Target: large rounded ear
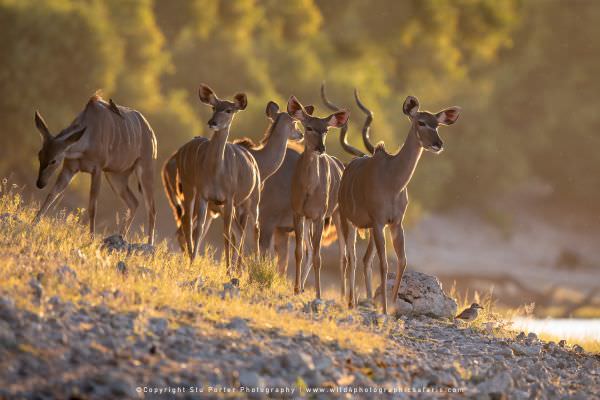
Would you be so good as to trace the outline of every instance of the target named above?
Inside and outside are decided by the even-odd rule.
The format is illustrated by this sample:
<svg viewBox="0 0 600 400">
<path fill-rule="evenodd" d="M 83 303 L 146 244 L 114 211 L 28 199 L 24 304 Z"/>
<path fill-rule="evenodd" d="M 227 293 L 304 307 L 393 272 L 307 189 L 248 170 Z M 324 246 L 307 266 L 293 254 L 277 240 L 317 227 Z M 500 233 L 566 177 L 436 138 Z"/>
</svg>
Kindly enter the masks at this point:
<svg viewBox="0 0 600 400">
<path fill-rule="evenodd" d="M 405 101 L 403 105 L 403 110 L 404 114 L 410 117 L 414 117 L 417 113 L 419 109 L 419 102 L 417 98 L 413 96 L 408 96 Z"/>
<path fill-rule="evenodd" d="M 279 107 L 278 104 L 272 101 L 269 101 L 266 107 L 266 113 L 267 117 L 273 121 L 275 121 L 276 118 L 279 111 Z"/>
<path fill-rule="evenodd" d="M 234 103 L 235 103 L 238 110 L 242 110 L 246 109 L 247 105 L 247 97 L 245 93 L 239 93 L 234 96 Z"/>
<path fill-rule="evenodd" d="M 199 94 L 200 101 L 206 104 L 214 106 L 217 104 L 218 99 L 216 95 L 212 89 L 207 85 L 203 84 L 201 84 L 199 88 L 198 94 Z"/>
<path fill-rule="evenodd" d="M 68 135 L 62 139 L 67 145 L 69 145 L 73 144 L 79 140 L 80 140 L 86 129 L 86 127 L 84 126 L 76 126 Z"/>
<path fill-rule="evenodd" d="M 439 112 L 435 115 L 437 119 L 439 124 L 450 125 L 456 122 L 461 112 L 461 107 L 456 106 L 445 109 Z"/>
<path fill-rule="evenodd" d="M 304 120 L 305 118 L 305 112 L 302 105 L 301 104 L 297 99 L 295 96 L 291 96 L 289 100 L 288 99 L 287 110 L 288 114 L 294 118 L 298 119 L 299 120 Z"/>
<path fill-rule="evenodd" d="M 327 122 L 330 127 L 335 127 L 337 128 L 341 127 L 347 123 L 350 115 L 348 111 L 343 110 L 333 114 L 329 117 L 327 118 Z"/>
<path fill-rule="evenodd" d="M 38 111 L 36 111 L 35 114 L 35 120 L 36 126 L 40 132 L 41 136 L 44 141 L 48 140 L 53 137 L 50 133 L 46 123 Z"/>
<path fill-rule="evenodd" d="M 313 105 L 308 105 L 304 107 L 305 112 L 309 115 L 313 115 L 315 108 Z"/>
</svg>

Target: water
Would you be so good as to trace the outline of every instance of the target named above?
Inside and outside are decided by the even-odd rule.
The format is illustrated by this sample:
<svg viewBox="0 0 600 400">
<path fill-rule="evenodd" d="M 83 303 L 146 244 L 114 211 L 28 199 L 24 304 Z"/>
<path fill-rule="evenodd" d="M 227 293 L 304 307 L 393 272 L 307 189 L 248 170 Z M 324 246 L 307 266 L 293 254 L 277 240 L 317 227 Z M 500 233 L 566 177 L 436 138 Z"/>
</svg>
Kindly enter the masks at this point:
<svg viewBox="0 0 600 400">
<path fill-rule="evenodd" d="M 572 341 L 583 340 L 593 340 L 600 341 L 600 319 L 539 319 L 517 318 L 513 320 L 513 329 L 528 332 L 534 332 L 539 335 L 542 334 L 552 335 L 559 339 L 564 339 Z"/>
</svg>

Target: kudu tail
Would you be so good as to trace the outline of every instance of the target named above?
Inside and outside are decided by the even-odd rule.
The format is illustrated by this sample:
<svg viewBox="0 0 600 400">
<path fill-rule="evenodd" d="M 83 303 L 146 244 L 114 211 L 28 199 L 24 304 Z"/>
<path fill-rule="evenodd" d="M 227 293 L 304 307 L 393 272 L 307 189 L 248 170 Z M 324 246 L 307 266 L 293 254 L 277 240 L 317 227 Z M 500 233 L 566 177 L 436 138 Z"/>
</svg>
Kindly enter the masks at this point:
<svg viewBox="0 0 600 400">
<path fill-rule="evenodd" d="M 345 151 L 354 156 L 361 157 L 365 155 L 363 152 L 348 143 L 346 138 L 348 129 L 348 122 L 342 126 L 340 133 L 340 142 L 341 146 Z M 339 107 L 327 99 L 325 88 L 325 82 L 323 81 L 321 85 L 321 98 L 325 106 L 334 112 L 340 111 Z"/>
</svg>

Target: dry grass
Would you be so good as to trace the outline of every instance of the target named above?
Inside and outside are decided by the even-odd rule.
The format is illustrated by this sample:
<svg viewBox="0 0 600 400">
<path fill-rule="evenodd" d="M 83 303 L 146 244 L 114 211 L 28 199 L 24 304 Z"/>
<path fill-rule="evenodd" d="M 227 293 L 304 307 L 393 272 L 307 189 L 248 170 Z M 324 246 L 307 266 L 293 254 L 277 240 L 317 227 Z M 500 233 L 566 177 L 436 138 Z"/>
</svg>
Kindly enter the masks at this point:
<svg viewBox="0 0 600 400">
<path fill-rule="evenodd" d="M 0 294 L 7 294 L 17 301 L 18 306 L 40 314 L 44 313 L 47 300 L 54 296 L 76 304 L 83 302 L 92 306 L 103 304 L 115 312 L 137 312 L 141 331 L 148 318 L 161 316 L 169 319 L 171 323 L 202 324 L 206 328 L 207 322 L 226 322 L 235 317 L 247 318 L 249 325 L 259 329 L 274 329 L 285 335 L 302 333 L 318 335 L 325 342 L 337 341 L 340 346 L 367 353 L 385 347 L 385 336 L 357 324 L 350 329 L 338 326 L 335 319 L 354 313 L 338 306 L 317 322 L 314 316 L 298 311 L 278 313 L 276 307 L 291 301 L 297 311 L 313 294 L 308 292 L 300 296 L 291 296 L 292 288 L 286 280 L 279 278 L 271 261 L 249 260 L 248 265 L 251 274 L 245 273 L 240 276 L 240 297 L 223 300 L 220 295 L 224 283 L 229 281 L 223 265 L 211 256 L 200 257 L 192 266 L 182 254 L 170 252 L 166 242 L 159 243 L 153 256 L 118 254 L 100 250 L 101 240 L 90 238 L 80 212 L 70 214 L 64 212 L 57 217 L 45 218 L 34 228 L 30 224 L 35 212 L 34 206 L 24 204 L 19 194 L 4 188 L 0 196 L 0 215 L 6 215 L 0 222 Z M 40 279 L 43 287 L 43 297 L 41 302 L 34 301 L 29 283 L 32 278 Z M 68 279 L 62 279 L 57 271 L 64 264 L 76 272 L 77 285 Z M 201 276 L 205 290 L 183 287 L 182 284 Z M 120 260 L 127 264 L 127 273 L 123 274 L 115 267 Z M 88 293 L 82 293 L 82 287 L 90 288 Z M 143 238 L 138 237 L 131 241 L 142 242 Z M 105 294 L 118 292 L 119 296 Z M 361 320 L 355 315 L 356 322 Z"/>
</svg>

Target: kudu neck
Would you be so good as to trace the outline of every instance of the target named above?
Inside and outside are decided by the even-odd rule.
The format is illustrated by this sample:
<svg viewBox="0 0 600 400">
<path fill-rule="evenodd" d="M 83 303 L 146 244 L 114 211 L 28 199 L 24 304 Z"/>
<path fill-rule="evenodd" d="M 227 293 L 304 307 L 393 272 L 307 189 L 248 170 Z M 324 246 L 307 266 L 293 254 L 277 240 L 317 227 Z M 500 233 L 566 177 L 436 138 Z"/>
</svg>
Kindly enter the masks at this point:
<svg viewBox="0 0 600 400">
<path fill-rule="evenodd" d="M 417 131 L 415 126 L 411 126 L 411 127 L 403 145 L 392 160 L 393 166 L 390 170 L 394 177 L 393 181 L 395 182 L 394 189 L 402 191 L 406 187 L 411 179 L 422 154 L 423 150 L 417 135 Z"/>
<path fill-rule="evenodd" d="M 214 131 L 214 132 L 210 139 L 211 153 L 213 157 L 213 162 L 218 163 L 224 161 L 224 154 L 227 141 L 229 134 L 229 125 L 228 127 Z"/>
<path fill-rule="evenodd" d="M 263 181 L 276 172 L 283 162 L 285 156 L 287 144 L 287 137 L 286 130 L 279 118 L 278 118 L 270 128 L 271 132 L 267 135 L 265 143 L 261 147 L 250 150 L 257 162 L 261 178 Z"/>
</svg>

